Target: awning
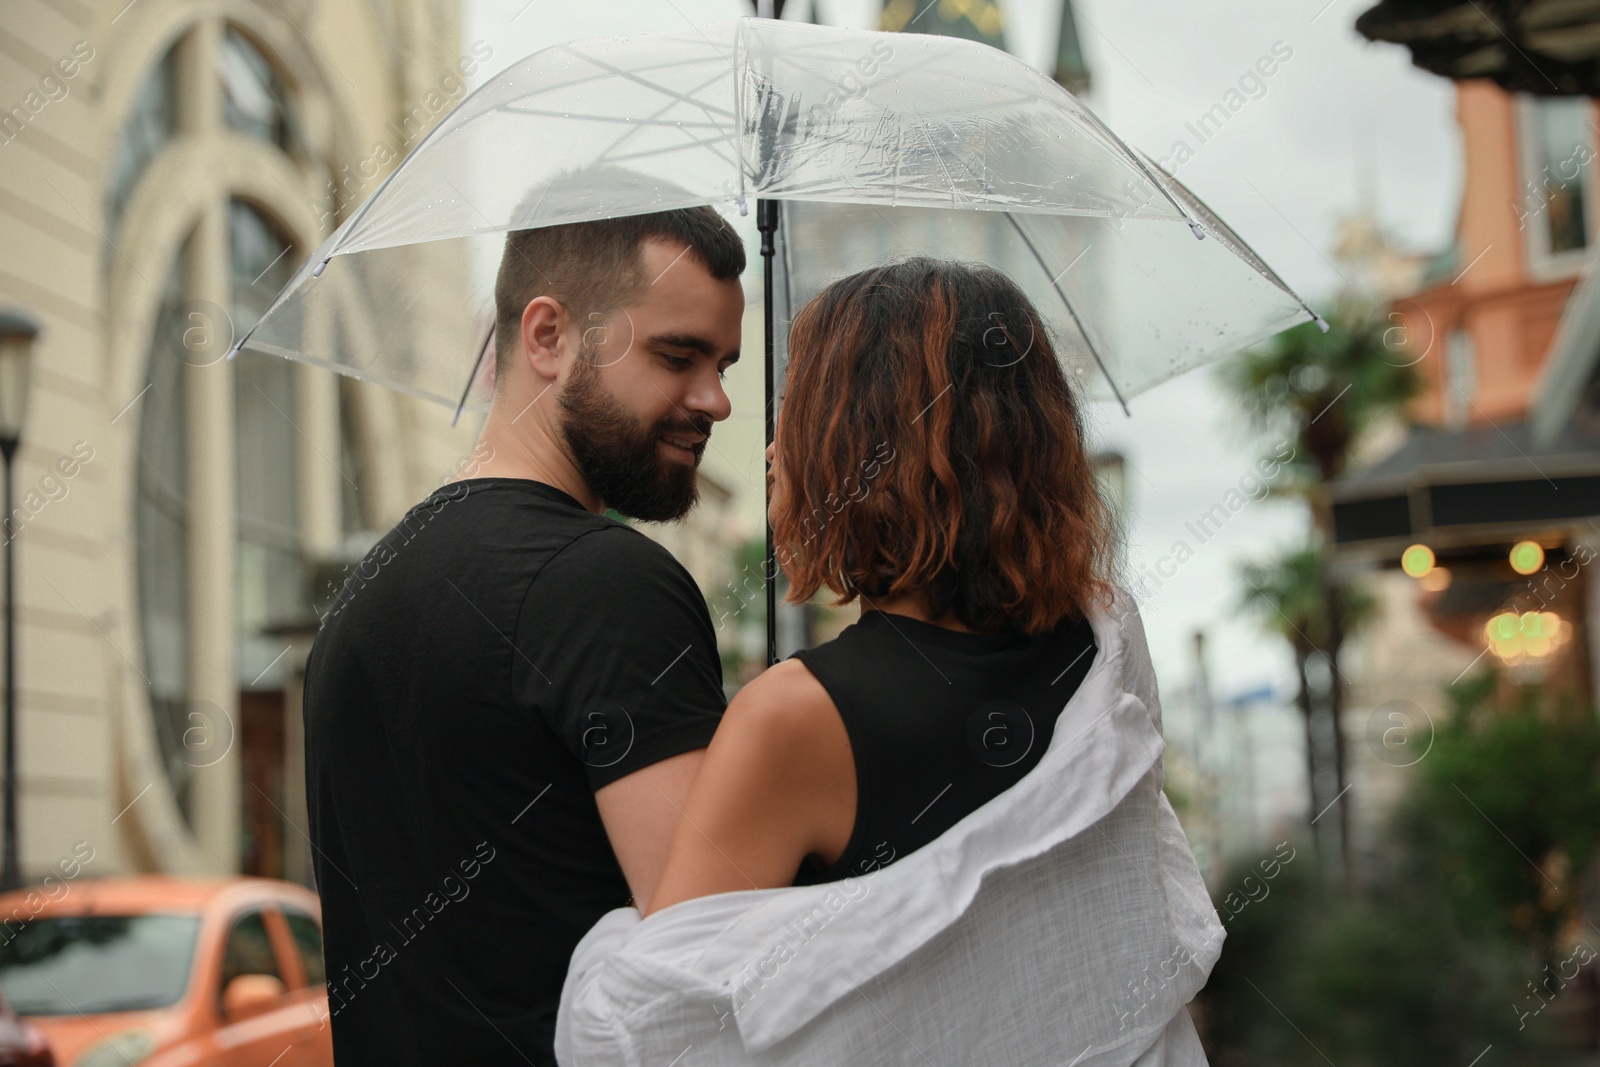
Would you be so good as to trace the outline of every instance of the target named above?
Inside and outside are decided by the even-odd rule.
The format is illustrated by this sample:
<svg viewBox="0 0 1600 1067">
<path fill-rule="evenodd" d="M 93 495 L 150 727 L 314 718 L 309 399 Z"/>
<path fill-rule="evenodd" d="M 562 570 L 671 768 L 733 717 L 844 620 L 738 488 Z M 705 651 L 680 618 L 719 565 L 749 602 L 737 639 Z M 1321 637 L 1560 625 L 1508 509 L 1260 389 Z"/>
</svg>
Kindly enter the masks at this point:
<svg viewBox="0 0 1600 1067">
<path fill-rule="evenodd" d="M 1569 423 L 1544 447 L 1533 442 L 1527 422 L 1451 430 L 1420 426 L 1410 428 L 1401 446 L 1372 468 L 1336 481 L 1331 488 L 1335 555 L 1345 562 L 1396 557 L 1409 543 L 1425 543 L 1437 549 L 1581 530 L 1600 534 L 1600 431 Z"/>
<path fill-rule="evenodd" d="M 1384 0 L 1356 19 L 1356 30 L 1369 39 L 1407 45 L 1416 66 L 1451 79 L 1490 78 L 1507 90 L 1546 95 L 1600 95 L 1600 0 Z"/>
</svg>

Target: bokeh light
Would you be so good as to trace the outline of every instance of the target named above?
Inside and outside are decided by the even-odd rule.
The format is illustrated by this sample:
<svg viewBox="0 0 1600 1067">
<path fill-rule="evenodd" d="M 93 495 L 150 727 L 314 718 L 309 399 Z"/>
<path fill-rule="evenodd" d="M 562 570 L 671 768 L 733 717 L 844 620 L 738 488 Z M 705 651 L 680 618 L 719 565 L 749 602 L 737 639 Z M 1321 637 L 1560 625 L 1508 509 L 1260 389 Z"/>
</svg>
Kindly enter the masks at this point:
<svg viewBox="0 0 1600 1067">
<path fill-rule="evenodd" d="M 1533 541 L 1524 540 L 1514 545 L 1510 552 L 1509 558 L 1512 568 L 1519 574 L 1530 575 L 1542 568 L 1545 556 L 1542 546 Z"/>
<path fill-rule="evenodd" d="M 1415 544 L 1406 549 L 1402 555 L 1401 562 L 1402 570 L 1408 575 L 1414 578 L 1420 578 L 1429 573 L 1434 567 L 1435 557 L 1432 549 L 1425 545 Z"/>
<path fill-rule="evenodd" d="M 1519 613 L 1507 611 L 1494 615 L 1485 623 L 1485 637 L 1491 652 L 1505 663 L 1514 664 L 1548 657 L 1571 638 L 1572 625 L 1554 611 L 1528 611 Z"/>
</svg>

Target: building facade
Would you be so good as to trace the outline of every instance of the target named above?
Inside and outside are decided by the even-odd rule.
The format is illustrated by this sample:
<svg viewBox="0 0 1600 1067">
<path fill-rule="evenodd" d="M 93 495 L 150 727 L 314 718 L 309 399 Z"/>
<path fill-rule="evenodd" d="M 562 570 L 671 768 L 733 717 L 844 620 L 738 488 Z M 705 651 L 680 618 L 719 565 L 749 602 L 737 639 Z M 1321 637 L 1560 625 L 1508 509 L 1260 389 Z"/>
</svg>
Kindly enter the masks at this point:
<svg viewBox="0 0 1600 1067">
<path fill-rule="evenodd" d="M 19 772 L 22 872 L 45 870 L 78 839 L 92 843 L 99 874 L 143 870 L 303 876 L 296 656 L 316 598 L 310 563 L 347 554 L 454 472 L 473 435 L 418 403 L 310 368 L 247 354 L 230 363 L 225 354 L 299 264 L 423 132 L 465 93 L 465 81 L 493 56 L 487 45 L 461 47 L 457 6 L 449 0 L 356 3 L 18 0 L 0 32 L 0 127 L 0 299 L 39 321 L 30 409 L 17 469 L 18 508 L 6 526 L 19 554 Z"/>
<path fill-rule="evenodd" d="M 39 322 L 29 411 L 16 471 L 17 507 L 5 525 L 18 553 L 20 854 L 25 879 L 87 840 L 95 849 L 95 872 L 256 873 L 307 881 L 299 670 L 331 585 L 409 506 L 469 463 L 476 419 L 451 429 L 450 411 L 317 369 L 251 354 L 225 357 L 297 267 L 482 75 L 511 62 L 486 41 L 462 42 L 455 0 L 219 0 L 16 0 L 0 31 L 0 301 Z M 727 473 L 702 472 L 702 505 L 683 525 L 642 528 L 682 555 L 706 590 L 725 582 L 733 545 L 744 537 Z M 472 332 L 463 294 L 421 248 L 406 284 L 444 347 Z"/>
<path fill-rule="evenodd" d="M 1540 681 L 1592 700 L 1600 646 L 1594 569 L 1585 565 L 1600 545 L 1600 434 L 1579 408 L 1552 409 L 1581 392 L 1593 366 L 1593 352 L 1561 339 L 1590 302 L 1578 287 L 1591 270 L 1600 233 L 1594 222 L 1598 110 L 1589 98 L 1513 94 L 1484 79 L 1456 82 L 1465 178 L 1455 239 L 1413 285 L 1391 293 L 1390 360 L 1415 366 L 1425 383 L 1405 426 L 1392 433 L 1332 489 L 1334 559 L 1347 575 L 1359 575 L 1381 604 L 1377 619 L 1349 644 L 1346 670 L 1356 679 L 1344 727 L 1351 754 L 1351 797 L 1358 844 L 1378 840 L 1378 825 L 1404 790 L 1448 711 L 1451 687 L 1487 663 L 1502 667 L 1507 684 Z"/>
<path fill-rule="evenodd" d="M 1558 357 L 1557 333 L 1586 303 L 1572 297 L 1589 268 L 1600 231 L 1594 223 L 1597 108 L 1589 98 L 1514 95 L 1485 80 L 1457 83 L 1466 177 L 1456 237 L 1453 246 L 1431 264 L 1417 289 L 1392 300 L 1393 360 L 1415 365 L 1426 385 L 1411 410 L 1411 426 L 1388 452 L 1335 486 L 1333 512 L 1339 558 L 1348 566 L 1385 568 L 1397 576 L 1404 550 L 1418 544 L 1432 553 L 1433 565 L 1408 567 L 1416 581 L 1404 584 L 1435 630 L 1471 652 L 1502 652 L 1486 636 L 1486 621 L 1507 611 L 1550 610 L 1582 632 L 1588 604 L 1576 572 L 1542 596 L 1518 596 L 1574 557 L 1588 554 L 1600 511 L 1600 438 L 1581 417 L 1551 421 L 1545 409 L 1583 387 L 1550 389 L 1552 373 L 1573 356 Z M 1590 658 L 1581 640 L 1562 646 L 1508 665 L 1525 667 L 1524 674 L 1566 678 L 1592 695 Z M 1517 567 L 1511 548 L 1530 541 L 1529 567 Z"/>
</svg>

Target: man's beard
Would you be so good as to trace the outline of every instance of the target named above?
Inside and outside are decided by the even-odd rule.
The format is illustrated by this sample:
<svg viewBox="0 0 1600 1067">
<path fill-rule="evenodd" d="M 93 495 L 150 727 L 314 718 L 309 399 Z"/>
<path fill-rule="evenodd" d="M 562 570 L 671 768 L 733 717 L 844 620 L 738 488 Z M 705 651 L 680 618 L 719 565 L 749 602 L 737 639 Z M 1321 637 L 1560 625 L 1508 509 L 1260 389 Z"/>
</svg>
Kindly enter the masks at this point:
<svg viewBox="0 0 1600 1067">
<path fill-rule="evenodd" d="M 663 460 L 657 443 L 663 435 L 709 435 L 710 427 L 673 419 L 649 427 L 631 415 L 602 385 L 599 368 L 581 356 L 558 402 L 563 412 L 562 431 L 570 451 L 588 486 L 607 506 L 622 514 L 643 521 L 667 522 L 681 518 L 699 501 L 696 471 L 704 443 L 696 448 L 694 464 Z"/>
</svg>

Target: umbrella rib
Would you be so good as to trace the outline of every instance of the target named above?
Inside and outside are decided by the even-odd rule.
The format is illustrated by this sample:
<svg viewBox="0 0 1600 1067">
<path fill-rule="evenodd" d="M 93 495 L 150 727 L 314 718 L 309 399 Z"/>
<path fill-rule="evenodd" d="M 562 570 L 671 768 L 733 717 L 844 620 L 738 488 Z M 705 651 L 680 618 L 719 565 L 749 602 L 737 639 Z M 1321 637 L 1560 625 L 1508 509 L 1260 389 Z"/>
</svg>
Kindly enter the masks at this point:
<svg viewBox="0 0 1600 1067">
<path fill-rule="evenodd" d="M 618 68 L 594 56 L 569 50 L 569 54 L 577 58 L 585 60 L 602 70 L 669 97 L 676 103 L 682 103 L 705 114 L 715 127 L 717 124 L 712 114 L 721 114 L 728 118 L 735 117 L 725 110 L 703 102 L 690 99 L 682 94 Z M 403 162 L 401 167 L 398 167 L 385 178 L 382 186 L 364 203 L 358 209 L 357 215 L 365 215 L 386 188 L 403 169 Z M 429 132 L 428 136 L 424 138 L 424 143 L 431 140 L 436 141 L 450 134 L 464 128 L 482 115 L 479 115 L 453 126 L 449 130 L 444 129 L 444 123 Z M 609 157 L 609 150 L 599 158 L 603 160 L 610 158 L 614 161 L 638 158 L 644 158 L 650 155 L 659 154 L 659 151 L 624 157 Z M 717 79 L 725 76 L 726 72 L 719 71 L 717 75 L 698 86 L 695 91 L 708 85 L 714 84 Z M 663 69 L 701 61 L 697 58 L 678 63 L 664 64 L 659 68 L 651 69 Z M 564 85 L 582 84 L 586 81 L 594 79 L 580 79 L 565 83 Z M 235 346 L 235 351 L 242 347 L 243 341 L 249 339 L 249 334 L 254 332 L 253 328 L 239 344 Z M 677 147 L 687 147 L 706 146 L 706 142 L 692 143 L 688 145 Z M 414 156 L 422 149 L 423 144 L 419 143 L 410 155 Z M 729 160 L 719 153 L 719 157 L 737 167 L 737 160 Z M 487 222 L 487 218 L 473 205 L 468 204 Z M 541 93 L 551 91 L 550 89 L 540 89 Z M 718 140 L 726 142 L 729 138 L 722 138 Z M 456 189 L 458 196 L 461 190 Z M 467 200 L 463 195 L 463 201 Z M 716 50 L 714 44 L 712 49 Z M 667 109 L 663 108 L 663 112 Z"/>
<path fill-rule="evenodd" d="M 636 125 L 638 120 L 619 116 L 579 115 L 571 113 L 507 105 L 501 110 L 535 117 L 564 119 L 582 123 Z M 727 124 L 710 121 L 706 122 L 675 122 L 674 125 L 681 128 L 725 129 Z"/>
<path fill-rule="evenodd" d="M 731 164 L 736 163 L 722 154 L 720 150 L 727 142 L 726 138 L 710 138 L 681 144 L 641 150 L 626 155 L 614 156 L 607 154 L 597 158 L 596 163 L 603 161 L 614 163 L 619 163 L 669 154 L 694 148 L 705 148 L 713 150 L 723 160 Z"/>
<path fill-rule="evenodd" d="M 424 148 L 457 132 L 488 113 L 483 112 L 454 124 L 449 121 L 470 100 L 489 87 L 492 81 L 476 89 L 442 121 L 427 132 L 395 169 L 390 172 L 370 197 L 358 207 L 350 225 L 351 231 L 402 171 L 411 159 L 420 155 Z M 608 64 L 594 56 L 577 51 L 568 45 L 558 47 L 574 58 L 584 60 L 612 74 L 617 75 L 698 108 L 710 118 L 713 111 L 721 112 L 727 117 L 733 117 L 721 109 L 688 100 L 670 90 Z M 650 70 L 669 69 L 702 61 L 702 57 L 691 56 L 683 60 L 655 65 L 645 68 Z M 581 85 L 594 80 L 593 76 L 539 89 L 539 94 L 574 85 Z M 701 38 L 720 56 L 720 50 L 700 31 Z M 331 261 L 332 251 L 327 258 Z"/>
<path fill-rule="evenodd" d="M 677 91 L 637 76 L 632 72 L 614 66 L 592 56 L 583 56 L 587 60 L 603 70 L 648 89 L 705 112 L 708 116 L 714 113 L 720 114 L 729 119 L 736 118 L 733 114 L 719 107 L 691 99 Z M 719 72 L 717 78 L 725 76 L 727 72 Z M 704 84 L 710 84 L 718 80 L 714 78 Z"/>
<path fill-rule="evenodd" d="M 1058 276 L 1052 278 L 1051 285 L 1062 301 L 1095 361 L 1126 415 L 1132 417 L 1127 402 L 1108 369 L 1070 299 L 1061 287 Z M 1006 212 L 1005 216 L 1019 235 L 1042 268 L 1049 274 L 1049 267 L 1027 233 L 1012 213 Z"/>
<path fill-rule="evenodd" d="M 598 158 L 597 162 L 607 160 L 615 161 L 623 157 L 615 157 L 611 155 L 613 150 L 634 135 L 679 103 L 689 103 L 685 97 L 680 97 L 664 105 L 648 118 L 642 121 L 635 120 L 631 122 L 631 129 L 613 142 Z M 706 112 L 709 121 L 702 125 L 721 131 L 726 131 L 727 124 L 710 120 L 710 113 L 702 106 L 701 111 Z M 697 92 L 711 85 L 724 76 L 724 72 L 719 72 L 716 76 L 694 87 L 690 92 Z M 720 140 L 729 140 L 725 135 Z"/>
<path fill-rule="evenodd" d="M 1204 235 L 1204 229 L 1177 200 L 1161 181 L 1157 180 L 1138 153 L 1112 131 L 1088 108 L 1084 108 L 1083 112 L 1095 127 L 1130 159 L 1144 176 L 1173 206 L 1188 225 L 1196 238 L 1201 239 Z"/>
<path fill-rule="evenodd" d="M 1101 372 L 1126 415 L 1131 416 L 1126 400 L 1106 365 L 1071 301 L 1059 284 L 1059 277 L 1052 277 L 1051 285 L 1067 310 Z M 1049 267 L 1029 236 L 1011 212 L 1007 211 L 1004 215 L 1022 239 L 1035 259 L 1048 275 Z M 933 152 L 951 185 L 952 201 L 955 195 L 954 182 L 939 153 L 933 146 L 922 126 L 917 127 Z M 962 161 L 968 175 L 976 179 L 971 168 Z M 919 110 L 916 115 L 921 118 Z"/>
<path fill-rule="evenodd" d="M 518 100 L 525 100 L 577 86 L 589 85 L 597 80 L 597 76 L 592 72 L 563 81 L 537 87 L 516 98 Z M 663 62 L 649 64 L 635 69 L 635 73 L 671 70 L 706 62 L 704 56 L 690 56 Z M 574 50 L 566 45 L 558 49 L 576 59 L 594 60 L 591 56 Z M 507 105 L 495 105 L 492 111 L 480 112 L 467 121 L 472 121 L 495 110 L 505 109 Z M 466 103 L 465 98 L 458 109 Z"/>
<path fill-rule="evenodd" d="M 1218 239 L 1226 246 L 1229 240 L 1243 248 L 1250 258 L 1245 263 L 1298 302 L 1324 333 L 1329 331 L 1328 323 L 1293 290 L 1259 254 L 1230 227 L 1192 190 L 1183 185 L 1175 176 L 1167 175 L 1188 199 L 1193 200 L 1198 214 L 1210 219 L 1219 230 Z M 1147 162 L 1166 173 L 1164 169 L 1146 157 Z"/>
<path fill-rule="evenodd" d="M 488 351 L 495 332 L 496 323 L 491 319 L 484 341 L 461 393 L 451 423 L 451 428 L 455 427 L 465 406 L 473 384 L 476 379 Z"/>
<path fill-rule="evenodd" d="M 712 114 L 719 114 L 737 123 L 737 117 L 721 108 L 715 107 L 632 76 L 593 57 L 585 57 L 597 65 L 638 84 L 645 86 L 672 98 L 671 102 L 656 112 L 657 116 L 663 114 L 678 102 L 700 111 L 719 129 L 726 129 L 726 125 L 717 123 Z M 611 151 L 643 127 L 637 124 L 629 131 L 612 143 L 598 158 L 596 162 L 607 161 L 616 162 L 641 156 L 613 156 Z M 720 70 L 714 77 L 695 87 L 691 92 L 698 92 L 728 74 Z M 737 146 L 730 137 L 725 136 L 719 139 L 733 144 L 737 157 Z M 737 67 L 733 71 L 733 76 L 737 79 Z M 737 166 L 736 160 L 724 160 L 732 163 Z"/>
</svg>

